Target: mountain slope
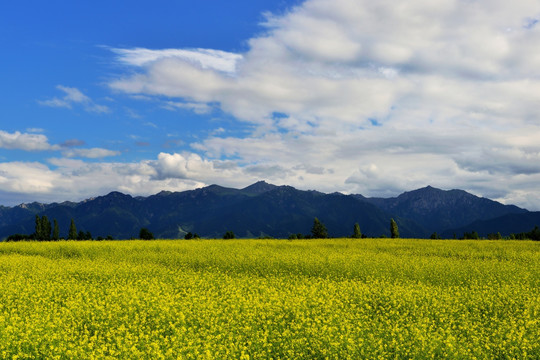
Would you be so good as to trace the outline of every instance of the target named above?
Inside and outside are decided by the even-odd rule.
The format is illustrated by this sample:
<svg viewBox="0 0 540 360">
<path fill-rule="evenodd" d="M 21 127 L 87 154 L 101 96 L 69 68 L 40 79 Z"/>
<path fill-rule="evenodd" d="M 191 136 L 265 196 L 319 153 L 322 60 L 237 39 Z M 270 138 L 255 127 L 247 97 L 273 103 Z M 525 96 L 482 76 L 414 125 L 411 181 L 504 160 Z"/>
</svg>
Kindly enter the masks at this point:
<svg viewBox="0 0 540 360">
<path fill-rule="evenodd" d="M 453 190 L 445 191 L 428 186 L 420 189 L 404 193 L 395 198 L 363 198 L 385 211 L 399 216 L 408 218 L 419 224 L 431 233 L 435 231 L 440 233 L 448 229 L 457 228 L 478 220 L 485 220 L 509 214 L 520 214 L 527 213 L 527 210 L 511 205 L 504 205 L 495 201 L 473 195 L 462 190 Z"/>
<path fill-rule="evenodd" d="M 506 206 L 488 199 L 480 198 L 461 190 L 445 191 L 429 187 L 405 193 L 391 199 L 367 198 L 360 195 L 327 194 L 315 191 L 301 191 L 289 186 L 277 186 L 261 181 L 240 190 L 215 185 L 183 192 L 163 192 L 147 197 L 134 197 L 117 192 L 75 203 L 21 205 L 13 208 L 0 207 L 0 239 L 16 233 L 28 234 L 33 233 L 35 214 L 46 215 L 50 220 L 57 219 L 62 236 L 66 237 L 70 222 L 74 218 L 78 230 L 91 232 L 94 237 L 111 235 L 115 238 L 136 238 L 140 229 L 145 226 L 158 238 L 180 238 L 190 231 L 204 237 L 220 237 L 227 231 L 232 231 L 239 237 L 273 236 L 282 238 L 297 233 L 308 234 L 316 216 L 325 224 L 331 236 L 348 236 L 352 233 L 354 223 L 358 222 L 363 233 L 369 236 L 389 235 L 390 218 L 396 219 L 402 237 L 428 237 L 434 230 L 441 234 L 446 229 L 458 229 L 458 235 L 462 235 L 461 229 L 471 223 L 508 215 L 516 215 L 499 220 L 500 224 L 508 221 L 510 232 L 529 231 L 519 226 L 513 227 L 509 225 L 522 222 L 527 225 L 537 219 L 526 220 L 527 211 L 514 206 Z M 499 232 L 506 234 L 506 230 L 493 230 L 487 232 Z M 480 232 L 482 228 L 477 224 L 475 230 Z"/>
<path fill-rule="evenodd" d="M 490 233 L 495 233 L 499 232 L 502 236 L 507 236 L 513 233 L 514 234 L 531 231 L 536 226 L 540 226 L 540 212 L 527 212 L 529 213 L 511 214 L 504 215 L 496 218 L 485 220 L 477 220 L 465 226 L 454 229 L 450 229 L 442 233 L 442 236 L 446 238 L 452 238 L 455 233 L 457 237 L 461 237 L 466 232 L 470 233 L 474 231 L 478 232 L 480 237 L 486 237 Z"/>
<path fill-rule="evenodd" d="M 199 189 L 181 192 L 162 192 L 152 196 L 134 198 L 130 196 L 115 192 L 76 204 L 57 204 L 45 207 L 39 214 L 58 221 L 61 231 L 61 236 L 66 236 L 70 221 L 74 219 L 78 230 L 91 232 L 94 237 L 111 235 L 116 238 L 129 238 L 138 236 L 138 232 L 141 227 L 146 227 L 159 238 L 179 238 L 189 231 L 195 232 L 204 237 L 220 237 L 227 231 L 231 230 L 241 237 L 254 237 L 263 236 L 286 237 L 293 233 L 309 234 L 314 218 L 318 217 L 327 227 L 331 236 L 347 236 L 351 234 L 354 223 L 359 222 L 363 232 L 372 236 L 389 235 L 389 223 L 391 216 L 370 203 L 340 194 L 326 194 L 315 191 L 301 191 L 288 186 L 277 186 L 260 182 L 239 190 L 213 185 Z M 0 228 L 0 238 L 16 233 L 33 233 L 35 212 L 27 212 L 20 219 Z M 426 232 L 411 220 L 397 218 L 403 236 L 417 236 Z"/>
</svg>

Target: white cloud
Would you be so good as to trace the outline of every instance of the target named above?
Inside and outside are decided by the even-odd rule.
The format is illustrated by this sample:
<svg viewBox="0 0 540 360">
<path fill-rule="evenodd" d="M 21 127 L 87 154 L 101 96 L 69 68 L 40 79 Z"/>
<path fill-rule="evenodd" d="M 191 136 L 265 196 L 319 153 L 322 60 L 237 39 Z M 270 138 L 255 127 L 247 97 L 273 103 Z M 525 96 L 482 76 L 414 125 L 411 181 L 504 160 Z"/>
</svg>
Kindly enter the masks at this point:
<svg viewBox="0 0 540 360">
<path fill-rule="evenodd" d="M 54 150 L 58 150 L 59 147 L 56 145 L 51 145 L 48 140 L 46 136 L 42 134 L 30 133 L 22 133 L 18 131 L 11 133 L 4 131 L 0 130 L 0 148 L 11 149 L 16 149 L 28 151 L 37 151 Z"/>
<path fill-rule="evenodd" d="M 106 106 L 97 104 L 93 102 L 93 100 L 84 94 L 77 88 L 69 87 L 58 85 L 56 88 L 64 93 L 64 97 L 60 98 L 55 97 L 51 99 L 42 101 L 38 101 L 38 103 L 44 106 L 53 107 L 67 108 L 71 109 L 75 105 L 82 105 L 85 111 L 99 113 L 106 113 L 110 112 L 110 108 Z"/>
<path fill-rule="evenodd" d="M 502 199 L 540 210 L 540 166 L 540 116 L 538 112 L 540 101 L 540 28 L 535 21 L 540 16 L 540 3 L 535 0 L 502 1 L 421 0 L 399 1 L 337 0 L 309 0 L 281 15 L 267 15 L 264 33 L 248 41 L 249 49 L 243 55 L 207 49 L 113 49 L 119 62 L 132 67 L 109 83 L 111 88 L 144 99 L 153 96 L 167 97 L 169 107 L 188 109 L 204 114 L 217 107 L 253 127 L 253 132 L 244 137 L 210 135 L 191 146 L 200 153 L 160 154 L 156 160 L 123 166 L 137 185 L 116 184 L 134 190 L 166 184 L 209 183 L 244 186 L 264 175 L 271 182 L 327 191 L 359 192 L 368 195 L 387 196 L 429 184 L 443 188 L 462 188 L 480 195 L 496 195 Z M 84 94 L 60 88 L 66 95 L 62 98 L 51 99 L 51 105 L 68 107 L 76 103 L 84 104 Z M 115 172 L 105 164 L 101 164 L 98 173 Z"/>
<path fill-rule="evenodd" d="M 179 102 L 169 101 L 165 103 L 164 108 L 171 110 L 181 109 L 190 110 L 196 113 L 197 114 L 207 114 L 211 112 L 212 111 L 212 107 L 207 104 L 203 103 L 183 102 Z"/>
<path fill-rule="evenodd" d="M 35 201 L 48 202 L 70 200 L 81 200 L 114 191 L 121 191 L 125 193 L 136 195 L 149 195 L 154 194 L 162 190 L 179 191 L 187 190 L 215 183 L 238 186 L 243 184 L 242 173 L 240 169 L 230 162 L 214 161 L 206 160 L 193 153 L 174 154 L 162 153 L 155 159 L 131 163 L 111 162 L 95 162 L 89 163 L 83 160 L 70 158 L 52 158 L 48 160 L 50 166 L 35 162 L 0 162 L 0 189 L 5 194 L 9 194 L 10 206 L 24 202 Z M 258 178 L 248 176 L 247 179 L 254 181 Z M 224 182 L 220 181 L 222 176 L 229 180 Z"/>
<path fill-rule="evenodd" d="M 100 148 L 90 148 L 88 149 L 73 149 L 67 150 L 62 153 L 66 157 L 71 158 L 73 157 L 92 158 L 92 159 L 109 157 L 113 156 L 117 156 L 121 154 L 121 152 Z"/>
<path fill-rule="evenodd" d="M 226 73 L 235 73 L 237 63 L 242 59 L 242 55 L 218 50 L 206 49 L 170 49 L 154 50 L 142 48 L 124 49 L 114 48 L 110 49 L 118 55 L 118 60 L 123 63 L 134 66 L 150 66 L 155 63 L 164 59 L 178 59 L 187 62 L 203 69 L 211 69 Z"/>
<path fill-rule="evenodd" d="M 28 194 L 41 194 L 48 193 L 54 190 L 56 181 L 61 181 L 60 177 L 43 164 L 34 162 L 30 163 L 18 162 L 10 162 L 8 163 L 0 163 L 0 184 L 3 191 Z"/>
</svg>

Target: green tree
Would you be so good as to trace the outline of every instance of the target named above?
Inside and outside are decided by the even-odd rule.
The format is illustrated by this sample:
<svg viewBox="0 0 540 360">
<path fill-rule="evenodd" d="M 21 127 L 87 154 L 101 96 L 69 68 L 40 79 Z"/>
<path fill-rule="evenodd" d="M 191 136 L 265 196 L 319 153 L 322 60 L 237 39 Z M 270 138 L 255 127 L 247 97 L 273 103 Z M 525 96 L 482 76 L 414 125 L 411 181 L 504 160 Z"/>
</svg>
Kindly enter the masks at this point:
<svg viewBox="0 0 540 360">
<path fill-rule="evenodd" d="M 146 240 L 152 240 L 154 239 L 154 235 L 146 228 L 141 228 L 141 229 L 139 233 L 139 239 Z"/>
<path fill-rule="evenodd" d="M 35 240 L 43 240 L 41 239 L 42 233 L 42 222 L 40 217 L 38 216 L 40 215 L 36 215 L 35 218 L 35 231 L 34 236 L 35 234 Z"/>
<path fill-rule="evenodd" d="M 398 226 L 394 219 L 392 218 L 390 221 L 390 230 L 391 238 L 398 238 L 400 237 L 399 233 Z"/>
<path fill-rule="evenodd" d="M 502 239 L 502 234 L 501 236 L 500 232 L 496 232 L 498 233 L 488 233 L 487 238 L 490 240 L 498 240 Z"/>
<path fill-rule="evenodd" d="M 68 236 L 68 240 L 76 240 L 77 238 L 77 229 L 75 225 L 75 223 L 73 219 L 71 219 L 70 227 L 69 229 Z"/>
<path fill-rule="evenodd" d="M 315 218 L 314 221 L 311 231 L 312 237 L 316 239 L 321 239 L 326 238 L 328 237 L 328 233 L 326 228 L 322 222 L 317 218 Z"/>
<path fill-rule="evenodd" d="M 223 235 L 223 239 L 235 239 L 235 235 L 233 231 L 228 231 Z"/>
<path fill-rule="evenodd" d="M 200 237 L 197 233 L 193 233 L 189 232 L 184 236 L 184 239 L 188 240 L 195 239 L 200 239 Z"/>
<path fill-rule="evenodd" d="M 53 229 L 52 240 L 59 240 L 59 227 L 58 223 L 56 219 L 53 220 L 54 224 Z"/>
<path fill-rule="evenodd" d="M 360 227 L 358 223 L 356 223 L 355 222 L 354 227 L 352 238 L 362 238 L 362 235 Z"/>
<path fill-rule="evenodd" d="M 43 215 L 41 221 L 41 231 L 42 229 L 41 239 L 44 240 L 48 241 L 51 239 L 51 235 L 52 227 L 50 222 L 47 217 L 47 216 Z"/>
</svg>

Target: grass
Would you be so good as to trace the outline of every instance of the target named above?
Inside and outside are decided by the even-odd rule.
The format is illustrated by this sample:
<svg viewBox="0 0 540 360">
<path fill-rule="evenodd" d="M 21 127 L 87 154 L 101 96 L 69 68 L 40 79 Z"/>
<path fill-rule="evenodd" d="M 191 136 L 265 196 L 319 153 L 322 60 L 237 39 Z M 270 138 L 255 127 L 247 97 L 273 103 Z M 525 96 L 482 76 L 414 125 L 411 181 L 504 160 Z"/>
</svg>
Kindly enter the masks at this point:
<svg viewBox="0 0 540 360">
<path fill-rule="evenodd" d="M 14 243 L 0 243 L 0 358 L 28 359 L 326 359 L 390 358 L 395 359 L 456 358 L 540 359 L 540 242 L 518 241 L 455 241 L 447 240 L 333 239 L 329 240 L 234 240 Z"/>
</svg>

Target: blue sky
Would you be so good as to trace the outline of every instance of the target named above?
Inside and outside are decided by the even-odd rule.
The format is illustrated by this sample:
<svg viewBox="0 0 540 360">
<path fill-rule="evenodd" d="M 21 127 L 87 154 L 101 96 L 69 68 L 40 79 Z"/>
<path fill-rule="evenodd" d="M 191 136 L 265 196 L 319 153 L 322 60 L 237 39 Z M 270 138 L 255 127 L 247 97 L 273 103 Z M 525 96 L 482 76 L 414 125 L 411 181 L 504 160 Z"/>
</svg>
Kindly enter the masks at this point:
<svg viewBox="0 0 540 360">
<path fill-rule="evenodd" d="M 0 9 L 0 33 L 2 37 L 2 80 L 0 84 L 0 205 L 11 205 L 32 201 L 79 200 L 116 190 L 135 195 L 148 195 L 164 190 L 181 191 L 214 183 L 240 188 L 259 180 L 328 192 L 360 193 L 367 196 L 390 196 L 428 185 L 446 189 L 455 188 L 540 211 L 540 116 L 537 110 L 540 99 L 540 3 L 528 0 L 504 1 L 422 0 L 375 2 L 364 0 L 308 0 L 304 1 L 153 1 L 108 2 L 28 1 L 4 3 Z"/>
<path fill-rule="evenodd" d="M 145 2 L 141 1 L 115 2 L 24 1 L 5 4 L 0 18 L 5 47 L 4 56 L 6 70 L 2 77 L 2 130 L 9 132 L 25 132 L 29 129 L 41 129 L 53 145 L 76 139 L 84 143 L 84 148 L 97 147 L 121 152 L 122 161 L 142 160 L 162 149 L 182 149 L 199 136 L 214 129 L 214 124 L 209 123 L 207 114 L 202 117 L 191 111 L 173 111 L 165 109 L 158 101 L 139 101 L 109 90 L 106 82 L 125 70 L 116 61 L 111 48 L 132 48 L 139 47 L 155 49 L 180 48 L 213 48 L 234 52 L 246 51 L 246 41 L 254 34 L 261 31 L 259 23 L 264 20 L 263 11 L 283 12 L 291 3 L 275 1 L 202 2 L 172 1 Z M 2 160 L 42 160 L 51 154 L 6 151 L 1 150 Z M 68 89 L 77 90 L 91 100 L 81 102 L 65 101 L 54 106 L 52 101 L 65 99 Z M 227 121 L 227 114 L 211 114 Z M 233 130 L 236 125 L 226 122 Z"/>
</svg>

